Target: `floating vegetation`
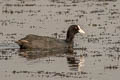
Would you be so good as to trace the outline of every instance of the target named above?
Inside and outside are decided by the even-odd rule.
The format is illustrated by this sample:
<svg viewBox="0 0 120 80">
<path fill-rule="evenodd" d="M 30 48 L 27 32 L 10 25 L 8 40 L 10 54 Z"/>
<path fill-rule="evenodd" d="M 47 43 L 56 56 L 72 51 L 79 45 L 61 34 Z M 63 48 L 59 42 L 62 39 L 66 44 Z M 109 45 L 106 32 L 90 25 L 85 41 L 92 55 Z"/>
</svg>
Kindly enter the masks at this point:
<svg viewBox="0 0 120 80">
<path fill-rule="evenodd" d="M 39 77 L 43 77 L 50 78 L 55 77 L 68 78 L 85 78 L 88 73 L 86 72 L 80 71 L 82 72 L 55 72 L 41 71 L 34 72 L 30 71 L 14 71 L 16 70 L 12 71 L 12 73 L 16 75 L 17 73 L 17 75 L 20 74 L 26 74 L 31 75 L 31 74 L 35 76 L 37 75 Z"/>
<path fill-rule="evenodd" d="M 106 69 L 115 70 L 119 68 L 118 65 L 111 65 L 109 66 L 105 66 L 104 69 Z"/>
</svg>

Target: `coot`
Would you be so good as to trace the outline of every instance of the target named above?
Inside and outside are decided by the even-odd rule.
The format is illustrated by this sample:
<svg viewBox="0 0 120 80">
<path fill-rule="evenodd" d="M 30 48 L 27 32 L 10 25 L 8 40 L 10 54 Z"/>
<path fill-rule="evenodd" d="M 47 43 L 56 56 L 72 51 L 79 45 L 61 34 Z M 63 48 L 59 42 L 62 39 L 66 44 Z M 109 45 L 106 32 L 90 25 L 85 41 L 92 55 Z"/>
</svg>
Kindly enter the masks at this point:
<svg viewBox="0 0 120 80">
<path fill-rule="evenodd" d="M 40 36 L 32 34 L 30 34 L 23 38 L 15 42 L 20 46 L 20 49 L 62 49 L 69 48 L 73 48 L 73 40 L 76 33 L 80 32 L 81 33 L 85 33 L 80 27 L 79 25 L 72 25 L 68 28 L 66 38 L 67 39 L 63 40 L 54 38 L 45 36 Z"/>
</svg>

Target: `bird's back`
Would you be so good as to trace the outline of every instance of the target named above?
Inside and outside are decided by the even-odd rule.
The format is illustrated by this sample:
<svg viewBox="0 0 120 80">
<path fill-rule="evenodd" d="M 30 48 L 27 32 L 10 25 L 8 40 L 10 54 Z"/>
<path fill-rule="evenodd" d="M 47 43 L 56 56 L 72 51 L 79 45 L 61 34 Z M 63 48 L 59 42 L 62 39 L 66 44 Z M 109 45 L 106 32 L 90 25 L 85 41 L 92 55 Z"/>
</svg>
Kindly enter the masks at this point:
<svg viewBox="0 0 120 80">
<path fill-rule="evenodd" d="M 27 35 L 24 39 L 23 37 L 20 41 L 19 39 L 19 44 L 21 44 L 28 48 L 37 48 L 46 49 L 59 48 L 57 49 L 62 48 L 68 47 L 68 44 L 64 41 L 66 40 L 62 40 L 58 39 L 45 36 L 41 36 L 30 34 L 31 35 Z M 25 41 L 26 41 L 26 42 L 25 43 Z"/>
</svg>

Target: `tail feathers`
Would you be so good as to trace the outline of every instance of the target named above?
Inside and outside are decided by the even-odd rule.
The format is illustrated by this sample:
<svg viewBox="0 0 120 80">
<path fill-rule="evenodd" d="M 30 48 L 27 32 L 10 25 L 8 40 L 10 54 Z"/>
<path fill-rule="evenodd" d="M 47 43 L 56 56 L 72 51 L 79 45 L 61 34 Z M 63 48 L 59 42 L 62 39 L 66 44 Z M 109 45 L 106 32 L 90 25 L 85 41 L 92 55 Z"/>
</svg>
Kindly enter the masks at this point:
<svg viewBox="0 0 120 80">
<path fill-rule="evenodd" d="M 19 40 L 23 43 L 28 43 L 30 41 L 24 40 Z"/>
<path fill-rule="evenodd" d="M 28 43 L 30 41 L 24 40 L 19 40 L 17 41 L 14 42 L 18 44 L 24 43 Z"/>
<path fill-rule="evenodd" d="M 17 43 L 20 47 L 20 49 L 26 49 L 27 47 L 25 46 L 27 46 L 29 42 L 26 40 L 19 40 L 14 43 Z"/>
</svg>

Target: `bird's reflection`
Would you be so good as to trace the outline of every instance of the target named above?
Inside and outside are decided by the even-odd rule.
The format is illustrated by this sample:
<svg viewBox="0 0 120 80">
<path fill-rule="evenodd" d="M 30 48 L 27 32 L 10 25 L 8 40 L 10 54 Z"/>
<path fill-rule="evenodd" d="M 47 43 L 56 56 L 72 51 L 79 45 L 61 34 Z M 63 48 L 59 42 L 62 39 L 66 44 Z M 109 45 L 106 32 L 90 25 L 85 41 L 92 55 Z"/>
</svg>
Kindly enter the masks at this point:
<svg viewBox="0 0 120 80">
<path fill-rule="evenodd" d="M 42 50 L 44 49 L 40 49 L 38 50 L 21 50 L 19 51 L 19 55 L 28 59 L 33 59 L 46 57 L 55 56 L 63 56 L 65 54 L 74 54 L 73 51 L 69 52 L 61 49 L 50 49 Z"/>
<path fill-rule="evenodd" d="M 47 50 L 33 50 L 35 51 L 31 50 L 33 51 L 29 50 L 30 51 L 26 50 L 22 50 L 22 52 L 21 50 L 19 55 L 28 59 L 33 59 L 42 58 L 54 56 L 57 57 L 61 56 L 59 57 L 63 56 L 61 57 L 66 57 L 68 66 L 70 69 L 70 70 L 75 71 L 81 71 L 81 69 L 84 65 L 84 60 L 85 62 L 84 57 L 85 56 L 76 56 L 76 54 L 75 53 L 65 52 L 61 50 L 53 50 L 55 51 Z"/>
<path fill-rule="evenodd" d="M 69 56 L 68 58 L 67 56 L 67 61 L 70 68 L 70 70 L 75 71 L 81 71 L 81 69 L 84 65 L 85 59 L 84 61 L 84 56 L 77 57 L 73 56 Z"/>
</svg>

